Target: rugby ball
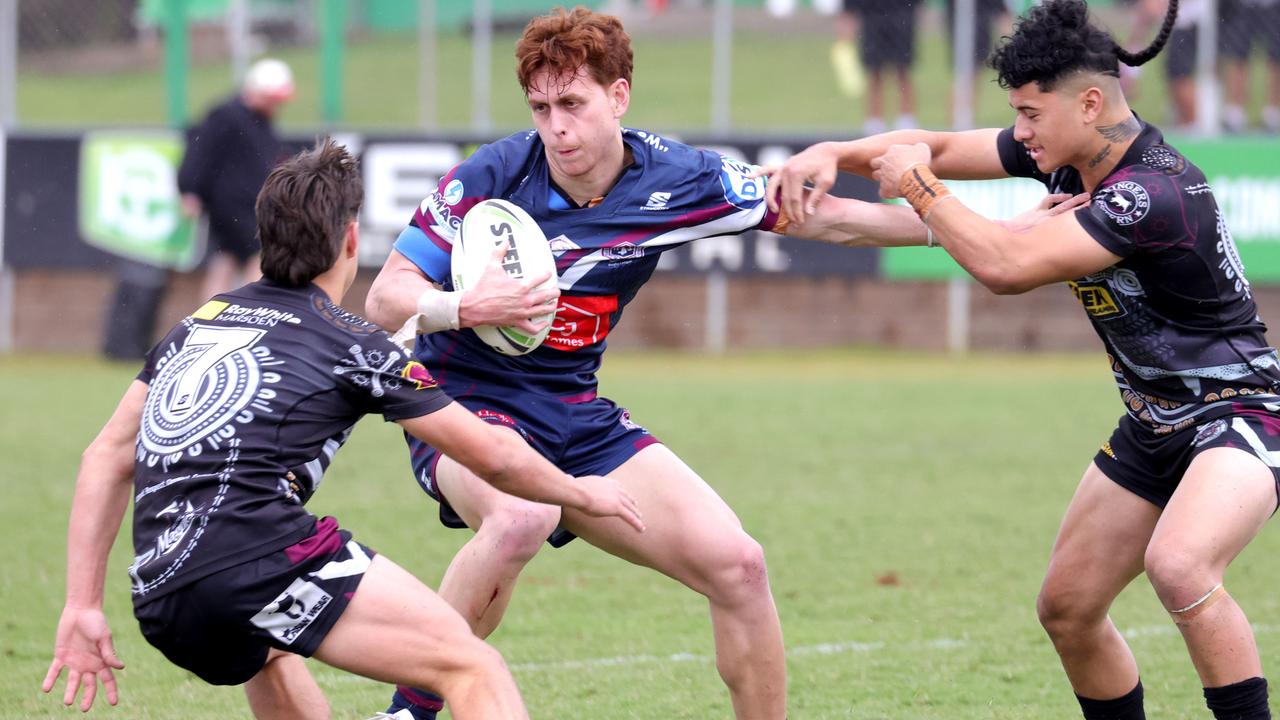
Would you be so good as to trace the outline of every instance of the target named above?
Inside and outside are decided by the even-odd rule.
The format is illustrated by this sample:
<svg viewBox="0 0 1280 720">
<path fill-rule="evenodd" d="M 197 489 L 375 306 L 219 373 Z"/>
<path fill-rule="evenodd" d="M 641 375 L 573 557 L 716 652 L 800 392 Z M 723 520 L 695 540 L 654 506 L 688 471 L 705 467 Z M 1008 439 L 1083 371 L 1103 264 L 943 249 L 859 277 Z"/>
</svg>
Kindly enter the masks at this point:
<svg viewBox="0 0 1280 720">
<path fill-rule="evenodd" d="M 460 230 L 454 240 L 451 257 L 451 273 L 454 290 L 461 291 L 474 287 L 491 261 L 496 247 L 506 248 L 500 264 L 507 275 L 517 280 L 534 277 L 550 272 L 550 278 L 538 288 L 554 288 L 558 282 L 554 259 L 545 235 L 533 219 L 521 208 L 504 200 L 488 199 L 472 207 L 465 215 Z M 471 328 L 481 340 L 498 352 L 513 356 L 523 355 L 537 348 L 547 336 L 554 316 L 554 311 L 533 319 L 537 322 L 546 322 L 547 326 L 534 336 L 513 327 L 478 326 Z"/>
</svg>

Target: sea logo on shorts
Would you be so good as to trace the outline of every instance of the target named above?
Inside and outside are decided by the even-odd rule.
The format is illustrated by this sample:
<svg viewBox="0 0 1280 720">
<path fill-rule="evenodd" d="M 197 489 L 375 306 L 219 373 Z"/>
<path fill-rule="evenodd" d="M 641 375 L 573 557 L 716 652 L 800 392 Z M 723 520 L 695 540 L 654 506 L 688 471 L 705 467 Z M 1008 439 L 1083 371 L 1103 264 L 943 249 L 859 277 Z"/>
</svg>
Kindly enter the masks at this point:
<svg viewBox="0 0 1280 720">
<path fill-rule="evenodd" d="M 1218 419 L 1200 427 L 1193 441 L 1194 447 L 1200 447 L 1220 437 L 1228 428 L 1228 424 L 1226 419 Z"/>
<path fill-rule="evenodd" d="M 1091 317 L 1100 319 L 1116 317 L 1125 314 L 1125 310 L 1116 300 L 1107 284 L 1103 281 L 1099 281 L 1095 275 L 1076 281 L 1069 281 L 1068 285 Z"/>
<path fill-rule="evenodd" d="M 1102 190 L 1100 194 L 1102 201 L 1100 205 L 1102 211 L 1114 220 L 1118 225 L 1128 226 L 1138 222 L 1144 218 L 1150 209 L 1150 198 L 1145 188 L 1139 183 L 1132 181 L 1121 181 Z"/>
<path fill-rule="evenodd" d="M 401 372 L 402 377 L 416 384 L 415 390 L 421 390 L 434 388 L 438 387 L 438 383 L 429 372 L 424 365 L 416 361 L 409 361 L 405 366 Z"/>
<path fill-rule="evenodd" d="M 333 596 L 315 584 L 301 578 L 296 578 L 288 588 L 269 603 L 251 618 L 251 622 L 256 626 L 270 633 L 284 644 L 291 644 L 309 627 L 325 608 L 331 604 Z"/>
<path fill-rule="evenodd" d="M 445 188 L 442 196 L 445 203 L 450 206 L 456 205 L 464 197 L 464 185 L 460 179 L 455 178 L 448 183 Z"/>
</svg>

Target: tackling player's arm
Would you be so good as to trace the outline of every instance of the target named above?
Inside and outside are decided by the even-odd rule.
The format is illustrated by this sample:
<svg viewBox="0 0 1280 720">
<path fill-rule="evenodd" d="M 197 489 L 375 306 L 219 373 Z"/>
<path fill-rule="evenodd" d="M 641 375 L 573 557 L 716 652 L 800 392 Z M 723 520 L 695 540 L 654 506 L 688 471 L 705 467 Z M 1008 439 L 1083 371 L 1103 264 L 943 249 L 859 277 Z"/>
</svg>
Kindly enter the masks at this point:
<svg viewBox="0 0 1280 720">
<path fill-rule="evenodd" d="M 633 498 L 615 481 L 606 477 L 573 477 L 561 471 L 532 449 L 515 433 L 492 426 L 477 417 L 454 401 L 431 414 L 397 421 L 408 433 L 433 446 L 503 492 L 534 501 L 574 508 L 594 517 L 617 516 L 640 532 L 644 530 L 641 514 Z"/>
<path fill-rule="evenodd" d="M 873 164 L 881 183 L 882 197 L 905 195 L 922 214 L 940 243 L 962 267 L 987 288 L 998 294 L 1018 294 L 1046 284 L 1075 279 L 1110 267 L 1123 258 L 1102 245 L 1082 226 L 1075 211 L 1052 215 L 1024 232 L 1016 232 L 969 209 L 937 180 L 928 181 L 929 153 L 925 144 L 893 146 Z M 912 178 L 920 178 L 920 193 L 912 193 Z M 922 167 L 926 173 L 912 173 Z"/>
<path fill-rule="evenodd" d="M 962 132 L 937 132 L 921 130 L 903 130 L 880 134 L 852 141 L 818 143 L 790 158 L 780 168 L 771 168 L 766 171 L 771 177 L 766 197 L 771 209 L 784 212 L 799 224 L 804 224 L 829 197 L 826 193 L 834 186 L 837 170 L 872 177 L 871 161 L 896 144 L 926 143 L 935 157 L 934 171 L 939 177 L 955 179 L 988 179 L 1008 177 L 996 148 L 1000 129 L 982 129 Z M 812 185 L 813 193 L 806 192 L 806 184 Z"/>
<path fill-rule="evenodd" d="M 68 673 L 63 703 L 71 706 L 80 687 L 85 691 L 79 708 L 85 712 L 92 706 L 97 692 L 97 682 L 101 681 L 111 705 L 117 704 L 118 694 L 112 670 L 125 667 L 116 655 L 110 630 L 102 611 L 105 576 L 109 552 L 120 527 L 131 497 L 135 448 L 148 385 L 136 379 L 128 389 L 111 418 L 82 455 L 70 516 L 67 545 L 67 579 L 66 602 L 58 625 L 53 659 L 42 686 L 44 692 L 50 692 L 64 668 Z"/>
</svg>

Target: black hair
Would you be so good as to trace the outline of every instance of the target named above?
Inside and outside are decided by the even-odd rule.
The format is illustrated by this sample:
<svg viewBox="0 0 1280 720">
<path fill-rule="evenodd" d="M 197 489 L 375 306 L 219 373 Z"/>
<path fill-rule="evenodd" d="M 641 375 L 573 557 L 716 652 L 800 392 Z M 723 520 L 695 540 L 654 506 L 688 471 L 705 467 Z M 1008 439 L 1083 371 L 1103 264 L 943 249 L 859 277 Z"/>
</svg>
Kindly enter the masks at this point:
<svg viewBox="0 0 1280 720">
<path fill-rule="evenodd" d="M 327 138 L 317 141 L 316 146 L 287 160 L 271 171 L 257 197 L 255 208 L 258 236 L 262 245 L 261 268 L 264 276 L 274 282 L 288 286 L 303 286 L 332 267 L 339 257 L 347 224 L 357 218 L 363 198 L 363 188 L 357 162 L 344 147 Z"/>
<path fill-rule="evenodd" d="M 1140 52 L 1131 53 L 1121 48 L 1107 32 L 1090 22 L 1087 4 L 1082 0 L 1047 0 L 1033 8 L 1018 21 L 1011 36 L 1005 36 L 990 58 L 990 65 L 997 71 L 999 85 L 1005 89 L 1018 88 L 1030 82 L 1037 82 L 1042 91 L 1049 92 L 1058 81 L 1075 72 L 1083 70 L 1119 77 L 1119 62 L 1135 67 L 1146 63 L 1157 55 L 1167 42 L 1177 16 L 1178 0 L 1169 0 L 1168 8 L 1159 32 L 1150 45 Z"/>
</svg>

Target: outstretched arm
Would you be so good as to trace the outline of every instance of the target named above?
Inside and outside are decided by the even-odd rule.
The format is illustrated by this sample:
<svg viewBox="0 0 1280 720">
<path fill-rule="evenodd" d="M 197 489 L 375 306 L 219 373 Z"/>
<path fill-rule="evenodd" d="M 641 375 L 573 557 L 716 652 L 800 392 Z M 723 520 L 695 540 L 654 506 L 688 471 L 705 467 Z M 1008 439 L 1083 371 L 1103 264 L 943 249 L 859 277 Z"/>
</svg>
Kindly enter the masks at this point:
<svg viewBox="0 0 1280 720">
<path fill-rule="evenodd" d="M 431 445 L 458 462 L 501 491 L 533 501 L 575 508 L 594 517 L 617 516 L 640 532 L 645 528 L 635 500 L 616 482 L 606 477 L 573 477 L 561 471 L 536 452 L 515 433 L 494 427 L 476 417 L 462 406 L 455 402 L 427 415 L 398 421 L 408 433 Z"/>
<path fill-rule="evenodd" d="M 996 146 L 1000 129 L 983 129 L 963 132 L 936 132 L 920 130 L 901 130 L 871 136 L 854 141 L 817 143 L 791 158 L 779 168 L 768 168 L 772 178 L 765 193 L 771 209 L 781 210 L 795 220 L 806 221 L 828 197 L 826 193 L 834 186 L 837 170 L 870 177 L 872 173 L 871 161 L 896 144 L 926 143 L 930 148 L 936 161 L 935 172 L 939 177 L 958 179 L 985 179 L 1007 177 Z M 812 185 L 813 193 L 805 193 L 806 184 Z"/>
<path fill-rule="evenodd" d="M 1022 233 L 982 216 L 965 206 L 929 172 L 930 160 L 928 146 L 918 144 L 894 146 L 874 162 L 883 197 L 904 196 L 920 212 L 942 245 L 962 267 L 987 288 L 998 294 L 1018 294 L 1049 283 L 1075 279 L 1110 267 L 1123 259 L 1101 245 L 1083 228 L 1073 211 L 1051 215 Z M 1072 200 L 1078 206 L 1085 198 L 1077 197 Z"/>
<path fill-rule="evenodd" d="M 97 692 L 97 682 L 101 681 L 111 705 L 117 704 L 118 695 L 112 670 L 125 667 L 116 655 L 110 631 L 102 611 L 104 584 L 108 556 L 129 502 L 134 471 L 134 451 L 148 385 L 134 380 L 108 422 L 83 454 L 72 505 L 68 532 L 66 601 L 58 626 L 53 659 L 42 685 L 43 692 L 50 692 L 64 668 L 68 671 L 63 703 L 72 705 L 80 688 L 85 689 L 79 709 L 86 712 L 92 706 Z"/>
</svg>

